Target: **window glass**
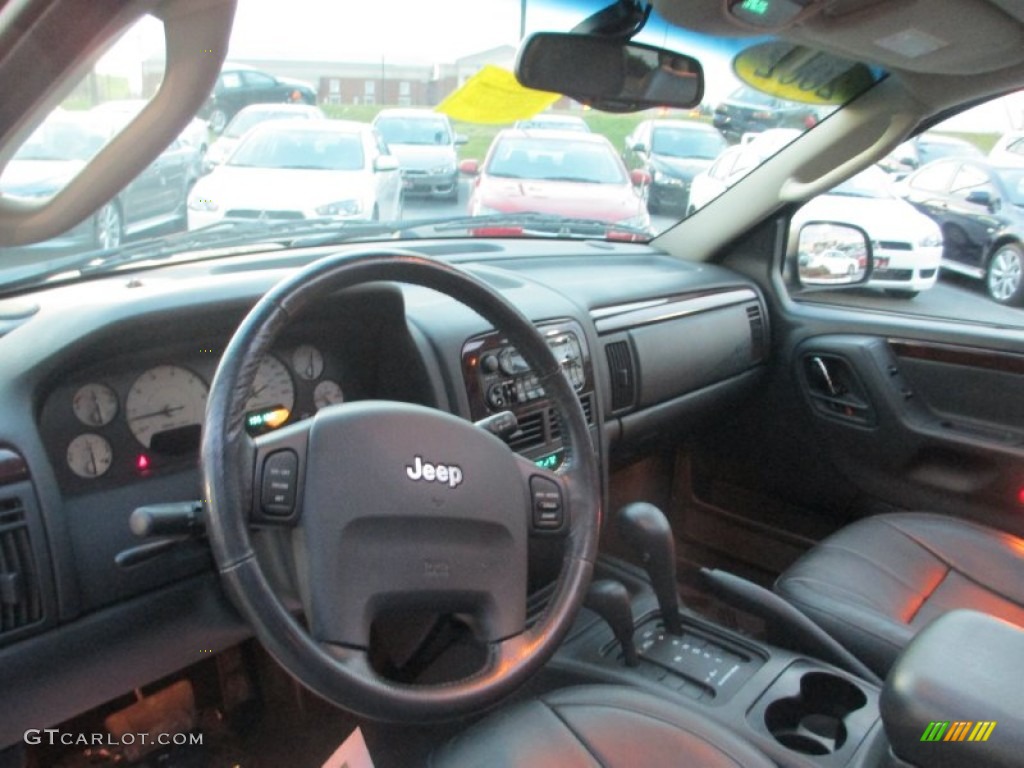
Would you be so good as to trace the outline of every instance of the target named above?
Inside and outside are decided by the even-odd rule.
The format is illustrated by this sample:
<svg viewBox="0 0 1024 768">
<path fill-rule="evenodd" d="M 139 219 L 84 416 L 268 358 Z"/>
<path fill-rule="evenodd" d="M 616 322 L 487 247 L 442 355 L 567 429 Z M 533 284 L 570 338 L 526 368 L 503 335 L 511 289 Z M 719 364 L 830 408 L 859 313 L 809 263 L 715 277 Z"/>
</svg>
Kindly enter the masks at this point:
<svg viewBox="0 0 1024 768">
<path fill-rule="evenodd" d="M 878 311 L 1002 326 L 1024 327 L 1024 286 L 1021 275 L 1024 253 L 1020 233 L 1024 232 L 1024 165 L 1013 166 L 997 152 L 1024 143 L 1018 138 L 1019 95 L 1012 94 L 951 118 L 903 144 L 885 160 L 804 204 L 792 218 L 785 270 L 793 297 L 802 302 L 838 304 Z M 816 245 L 828 249 L 827 230 L 818 230 L 821 243 L 798 236 L 804 224 L 823 221 L 854 226 L 866 234 L 872 249 L 873 270 L 861 285 L 836 286 L 848 278 L 838 272 L 830 273 L 816 285 L 799 285 L 800 256 Z M 927 157 L 943 156 L 936 160 L 920 162 Z M 1008 283 L 1016 273 L 1016 287 Z"/>
</svg>

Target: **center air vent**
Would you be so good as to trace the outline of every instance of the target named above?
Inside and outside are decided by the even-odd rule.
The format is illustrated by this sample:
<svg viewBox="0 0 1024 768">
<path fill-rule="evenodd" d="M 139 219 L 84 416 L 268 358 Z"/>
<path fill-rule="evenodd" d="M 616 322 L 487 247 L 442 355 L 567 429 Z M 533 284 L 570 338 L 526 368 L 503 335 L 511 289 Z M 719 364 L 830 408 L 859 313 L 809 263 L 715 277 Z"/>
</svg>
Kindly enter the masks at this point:
<svg viewBox="0 0 1024 768">
<path fill-rule="evenodd" d="M 636 397 L 636 385 L 633 360 L 629 345 L 626 341 L 615 341 L 605 346 L 611 379 L 612 412 L 632 407 L 635 403 Z"/>
<path fill-rule="evenodd" d="M 37 623 L 43 619 L 42 602 L 38 570 L 32 551 L 24 508 L 20 500 L 16 497 L 0 498 L 0 635 Z"/>
</svg>

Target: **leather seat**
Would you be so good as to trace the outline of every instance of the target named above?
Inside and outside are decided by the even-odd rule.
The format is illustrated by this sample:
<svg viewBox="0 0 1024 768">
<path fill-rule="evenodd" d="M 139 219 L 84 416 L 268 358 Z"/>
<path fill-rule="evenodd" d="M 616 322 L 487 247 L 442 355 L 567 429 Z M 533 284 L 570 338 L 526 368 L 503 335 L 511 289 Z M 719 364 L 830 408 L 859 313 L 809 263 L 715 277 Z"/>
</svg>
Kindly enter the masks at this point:
<svg viewBox="0 0 1024 768">
<path fill-rule="evenodd" d="M 673 766 L 700 766 L 704 768 L 774 768 L 775 763 L 742 738 L 696 712 L 644 692 L 624 686 L 596 685 L 567 688 L 504 709 L 473 726 L 433 755 L 429 764 L 434 768 L 618 768 Z"/>
<path fill-rule="evenodd" d="M 866 518 L 844 528 L 820 542 L 779 577 L 774 590 L 812 618 L 883 678 L 900 652 L 925 625 L 946 612 L 958 608 L 973 609 L 1024 626 L 1024 540 L 998 530 L 951 517 L 925 513 L 895 513 Z"/>
</svg>

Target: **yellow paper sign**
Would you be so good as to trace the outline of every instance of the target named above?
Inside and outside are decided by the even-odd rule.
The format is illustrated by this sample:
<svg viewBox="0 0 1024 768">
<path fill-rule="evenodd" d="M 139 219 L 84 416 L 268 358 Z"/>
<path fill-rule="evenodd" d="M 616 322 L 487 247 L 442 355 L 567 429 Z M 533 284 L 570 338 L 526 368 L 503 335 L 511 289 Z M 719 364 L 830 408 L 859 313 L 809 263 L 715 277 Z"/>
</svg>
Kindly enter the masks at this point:
<svg viewBox="0 0 1024 768">
<path fill-rule="evenodd" d="M 553 104 L 560 98 L 561 94 L 530 89 L 520 85 L 512 72 L 493 65 L 485 65 L 481 70 L 467 80 L 464 85 L 448 95 L 436 109 L 456 120 L 473 123 L 490 124 L 505 124 L 532 117 Z"/>
<path fill-rule="evenodd" d="M 803 46 L 781 41 L 773 41 L 753 46 L 739 53 L 733 61 L 733 69 L 739 79 L 762 92 L 792 101 L 820 105 L 835 105 L 844 103 L 864 91 L 874 83 L 876 78 L 868 66 L 853 62 Z"/>
</svg>

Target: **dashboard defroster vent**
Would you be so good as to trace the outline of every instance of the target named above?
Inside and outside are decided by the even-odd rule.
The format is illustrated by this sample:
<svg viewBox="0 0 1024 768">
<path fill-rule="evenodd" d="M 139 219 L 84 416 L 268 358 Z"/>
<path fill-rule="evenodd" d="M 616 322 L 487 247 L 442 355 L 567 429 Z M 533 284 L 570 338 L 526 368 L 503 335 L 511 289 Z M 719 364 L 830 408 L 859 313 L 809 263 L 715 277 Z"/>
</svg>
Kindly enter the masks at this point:
<svg viewBox="0 0 1024 768">
<path fill-rule="evenodd" d="M 32 550 L 22 502 L 16 497 L 0 498 L 0 635 L 40 622 L 43 617 L 42 602 L 38 570 Z"/>
<path fill-rule="evenodd" d="M 579 398 L 587 425 L 593 426 L 594 422 L 593 407 L 592 399 L 591 395 L 585 395 Z M 548 409 L 548 416 L 550 420 L 550 434 L 551 440 L 558 440 L 561 436 L 561 430 L 559 422 L 553 409 Z"/>
<path fill-rule="evenodd" d="M 751 346 L 752 362 L 759 362 L 765 358 L 766 352 L 766 342 L 764 321 L 760 305 L 756 304 L 751 304 L 747 306 L 746 311 L 750 326 L 751 336 Z"/>
<path fill-rule="evenodd" d="M 633 360 L 629 345 L 626 341 L 615 341 L 605 346 L 611 381 L 612 412 L 632 407 L 635 403 L 636 397 L 636 384 Z"/>
</svg>

